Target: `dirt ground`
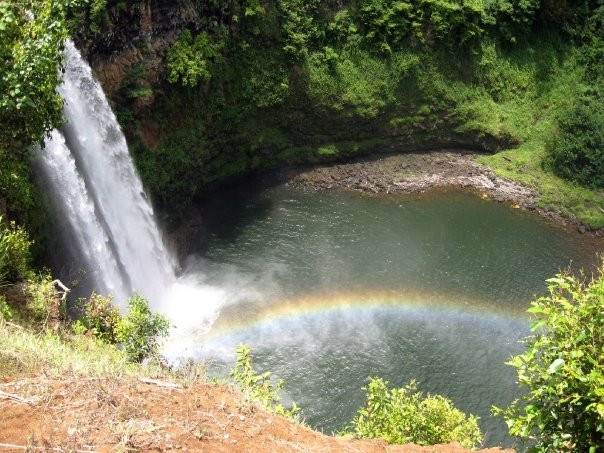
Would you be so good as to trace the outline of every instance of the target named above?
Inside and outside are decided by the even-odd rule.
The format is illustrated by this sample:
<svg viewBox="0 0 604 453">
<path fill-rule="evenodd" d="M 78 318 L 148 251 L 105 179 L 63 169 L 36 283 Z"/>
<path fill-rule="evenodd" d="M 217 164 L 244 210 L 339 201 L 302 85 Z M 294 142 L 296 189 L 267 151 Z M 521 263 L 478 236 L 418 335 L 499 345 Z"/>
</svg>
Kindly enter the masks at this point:
<svg viewBox="0 0 604 453">
<path fill-rule="evenodd" d="M 447 445 L 428 447 L 388 445 L 382 440 L 356 440 L 349 438 L 327 436 L 309 429 L 296 422 L 267 412 L 247 400 L 236 390 L 229 387 L 196 383 L 184 386 L 132 377 L 85 378 L 66 376 L 60 379 L 50 379 L 42 375 L 0 384 L 0 451 L 56 451 L 75 452 L 156 451 L 178 450 L 196 452 L 415 452 L 461 453 L 467 451 L 456 445 Z M 511 450 L 488 449 L 483 452 L 511 452 Z"/>
</svg>

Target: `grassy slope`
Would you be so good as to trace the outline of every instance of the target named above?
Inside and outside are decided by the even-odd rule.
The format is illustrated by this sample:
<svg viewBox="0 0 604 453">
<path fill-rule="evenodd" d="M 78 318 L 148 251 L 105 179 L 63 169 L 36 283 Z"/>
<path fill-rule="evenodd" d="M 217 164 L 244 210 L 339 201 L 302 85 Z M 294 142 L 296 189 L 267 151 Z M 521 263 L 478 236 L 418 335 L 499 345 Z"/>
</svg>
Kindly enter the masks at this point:
<svg viewBox="0 0 604 453">
<path fill-rule="evenodd" d="M 591 189 L 558 177 L 547 168 L 547 147 L 556 131 L 556 117 L 561 110 L 576 98 L 581 87 L 583 69 L 575 63 L 574 49 L 567 49 L 555 66 L 551 67 L 545 77 L 535 69 L 541 65 L 548 63 L 542 60 L 553 58 L 549 52 L 542 52 L 538 45 L 532 50 L 536 56 L 533 64 L 527 58 L 527 49 L 523 50 L 524 56 L 513 55 L 508 61 L 516 66 L 518 82 L 532 79 L 530 88 L 519 95 L 510 97 L 492 106 L 501 123 L 516 135 L 521 145 L 479 159 L 480 162 L 490 167 L 499 175 L 519 182 L 534 189 L 541 194 L 540 207 L 555 210 L 594 229 L 604 228 L 604 191 Z"/>
<path fill-rule="evenodd" d="M 564 44 L 555 36 L 536 36 L 532 41 L 508 50 L 487 42 L 482 44 L 481 53 L 474 62 L 472 70 L 474 78 L 472 82 L 456 80 L 451 81 L 441 89 L 453 99 L 455 115 L 462 120 L 459 131 L 489 135 L 517 143 L 491 155 L 482 157 L 478 160 L 493 169 L 500 176 L 517 181 L 541 193 L 540 206 L 557 211 L 594 229 L 604 227 L 604 191 L 590 189 L 557 177 L 547 167 L 547 146 L 556 132 L 556 119 L 562 110 L 575 100 L 583 87 L 583 68 L 576 62 L 577 50 Z"/>
<path fill-rule="evenodd" d="M 593 229 L 604 228 L 604 191 L 592 190 L 562 179 L 543 169 L 541 164 L 546 155 L 543 144 L 537 143 L 528 143 L 517 148 L 503 151 L 492 156 L 485 156 L 478 160 L 490 167 L 500 176 L 517 181 L 536 190 L 542 196 L 539 203 L 542 208 L 548 208 L 560 212 L 565 216 L 583 223 Z"/>
<path fill-rule="evenodd" d="M 36 333 L 17 325 L 8 323 L 0 318 L 0 380 L 22 375 L 42 373 L 55 376 L 68 372 L 81 376 L 104 375 L 121 376 L 119 375 L 141 373 L 141 369 L 138 365 L 128 362 L 126 356 L 114 347 L 84 336 L 78 335 L 62 337 L 55 333 L 49 332 Z M 156 375 L 158 370 L 149 370 Z"/>
<path fill-rule="evenodd" d="M 331 437 L 312 430 L 296 421 L 267 411 L 235 387 L 207 383 L 199 366 L 179 372 L 157 367 L 128 363 L 124 355 L 114 347 L 81 335 L 70 335 L 47 331 L 40 333 L 4 321 L 0 315 L 0 390 L 5 393 L 0 394 L 0 448 L 30 449 L 57 448 L 69 450 L 130 451 L 151 451 L 180 449 L 228 452 L 299 451 L 422 452 L 465 453 L 469 451 L 454 445 L 434 446 L 429 447 L 388 445 L 381 439 L 357 440 L 350 437 Z M 494 448 L 483 451 L 496 452 L 504 451 Z M 149 377 L 159 379 L 153 382 L 145 381 Z"/>
</svg>

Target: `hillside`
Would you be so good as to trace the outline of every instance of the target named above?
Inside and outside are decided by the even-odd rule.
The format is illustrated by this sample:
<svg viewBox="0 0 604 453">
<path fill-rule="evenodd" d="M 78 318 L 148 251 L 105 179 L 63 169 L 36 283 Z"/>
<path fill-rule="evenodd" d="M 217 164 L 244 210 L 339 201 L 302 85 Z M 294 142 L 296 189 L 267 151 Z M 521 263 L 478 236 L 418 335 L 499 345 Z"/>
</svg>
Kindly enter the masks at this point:
<svg viewBox="0 0 604 453">
<path fill-rule="evenodd" d="M 122 451 L 132 449 L 138 451 L 240 451 L 263 452 L 269 451 L 398 452 L 435 452 L 460 453 L 468 450 L 452 445 L 429 447 L 387 445 L 381 440 L 354 440 L 350 438 L 332 437 L 316 432 L 293 420 L 267 411 L 234 386 L 208 383 L 201 367 L 191 366 L 179 371 L 172 371 L 164 367 L 128 363 L 120 352 L 89 337 L 50 333 L 38 334 L 17 325 L 0 320 L 0 451 Z M 505 450 L 489 449 L 482 451 L 494 453 Z"/>
<path fill-rule="evenodd" d="M 341 452 L 460 453 L 469 451 L 453 444 L 427 447 L 389 445 L 380 440 L 354 440 L 350 438 L 331 437 L 314 431 L 289 419 L 266 412 L 254 403 L 246 400 L 240 392 L 228 387 L 191 382 L 184 388 L 163 388 L 169 383 L 149 384 L 136 377 L 123 378 L 103 377 L 78 378 L 68 374 L 54 379 L 49 379 L 43 375 L 18 379 L 1 385 L 0 445 L 4 451 L 41 447 L 47 451 L 121 451 L 128 449 L 145 452 L 170 450 L 226 452 L 278 452 L 320 451 Z M 513 451 L 492 448 L 479 451 L 491 453 Z M 27 402 L 18 401 L 17 396 L 25 398 Z"/>
</svg>

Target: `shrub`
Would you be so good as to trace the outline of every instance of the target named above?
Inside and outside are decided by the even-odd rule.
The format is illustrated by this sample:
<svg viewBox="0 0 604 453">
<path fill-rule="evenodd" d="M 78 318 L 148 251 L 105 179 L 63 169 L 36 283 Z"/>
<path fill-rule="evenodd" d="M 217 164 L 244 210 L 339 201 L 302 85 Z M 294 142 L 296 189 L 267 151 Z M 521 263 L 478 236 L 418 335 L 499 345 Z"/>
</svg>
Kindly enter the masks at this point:
<svg viewBox="0 0 604 453">
<path fill-rule="evenodd" d="M 598 96 L 584 99 L 563 114 L 559 121 L 559 131 L 550 146 L 550 154 L 551 162 L 554 172 L 565 179 L 573 180 L 586 186 L 595 187 L 604 187 L 604 108 L 602 102 L 604 97 Z"/>
<path fill-rule="evenodd" d="M 506 41 L 513 43 L 518 42 L 520 38 L 525 37 L 531 30 L 533 24 L 537 18 L 537 12 L 540 6 L 540 0 L 525 0 L 521 1 L 505 0 L 487 0 L 485 4 L 486 13 L 488 17 L 487 21 L 496 26 L 497 33 Z"/>
<path fill-rule="evenodd" d="M 418 2 L 414 2 L 402 0 L 362 0 L 360 10 L 360 18 L 365 30 L 366 39 L 370 42 L 377 44 L 382 51 L 390 52 L 393 47 L 404 48 L 409 42 L 431 44 L 437 40 L 447 45 L 454 43 L 454 48 L 457 52 L 460 46 L 472 44 L 481 36 L 484 11 L 482 2 L 471 0 L 463 0 L 454 2 L 434 0 L 425 0 Z"/>
<path fill-rule="evenodd" d="M 252 365 L 250 354 L 251 350 L 248 345 L 240 344 L 237 349 L 237 357 L 235 367 L 231 370 L 230 375 L 240 387 L 243 391 L 248 393 L 250 398 L 258 402 L 266 409 L 279 415 L 293 417 L 299 410 L 295 402 L 289 410 L 283 406 L 278 392 L 283 389 L 284 383 L 281 379 L 274 386 L 270 380 L 271 372 L 266 372 L 262 374 L 256 375 Z"/>
<path fill-rule="evenodd" d="M 280 15 L 280 23 L 284 44 L 283 50 L 295 60 L 300 60 L 307 55 L 312 43 L 317 37 L 319 33 L 319 29 L 314 16 L 320 3 L 318 0 L 280 0 L 277 4 Z"/>
<path fill-rule="evenodd" d="M 482 442 L 482 436 L 477 423 L 478 418 L 472 415 L 468 416 L 456 409 L 451 401 L 439 395 L 425 397 L 419 392 L 415 381 L 402 388 L 388 388 L 388 382 L 378 378 L 370 378 L 369 384 L 364 389 L 368 395 L 365 406 L 358 411 L 358 415 L 352 422 L 354 435 L 363 438 L 382 438 L 392 444 L 415 443 L 422 446 L 453 442 L 457 442 L 466 448 L 474 448 Z"/>
<path fill-rule="evenodd" d="M 42 274 L 38 276 L 33 276 L 28 279 L 27 286 L 28 297 L 27 306 L 31 319 L 39 323 L 43 327 L 47 327 L 51 320 L 58 320 L 63 316 L 65 308 L 62 301 L 57 296 L 52 279 L 51 274 Z"/>
<path fill-rule="evenodd" d="M 148 61 L 141 61 L 132 65 L 128 70 L 123 80 L 121 89 L 125 96 L 130 99 L 145 98 L 150 98 L 153 94 L 153 90 L 148 85 L 148 79 L 150 72 L 150 65 Z"/>
<path fill-rule="evenodd" d="M 1 319 L 5 320 L 10 321 L 14 318 L 14 314 L 12 309 L 8 304 L 6 299 L 4 296 L 0 295 L 0 321 Z"/>
<path fill-rule="evenodd" d="M 527 349 L 525 353 L 514 357 L 508 364 L 517 369 L 519 386 L 527 388 L 524 394 L 505 409 L 494 408 L 495 412 L 504 417 L 509 427 L 510 434 L 536 443 L 532 450 L 542 452 L 597 452 L 604 444 L 604 262 L 598 274 L 588 282 L 567 273 L 558 274 L 555 278 L 549 279 L 549 295 L 534 301 L 528 311 L 537 317 L 532 329 L 538 333 L 526 339 Z"/>
<path fill-rule="evenodd" d="M 161 315 L 152 312 L 147 301 L 139 295 L 135 295 L 128 300 L 129 311 L 127 315 L 119 319 L 115 328 L 115 336 L 117 341 L 122 344 L 125 351 L 129 358 L 135 362 L 140 362 L 144 359 L 157 354 L 159 347 L 159 340 L 168 336 L 170 327 L 169 321 Z"/>
<path fill-rule="evenodd" d="M 55 89 L 60 81 L 61 46 L 67 35 L 65 20 L 66 10 L 70 3 L 66 0 L 24 0 L 22 1 L 0 1 L 0 60 L 2 64 L 0 77 L 0 148 L 11 149 L 24 149 L 32 143 L 40 141 L 46 133 L 62 122 L 63 100 Z"/>
<path fill-rule="evenodd" d="M 386 61 L 375 57 L 368 52 L 357 49 L 343 52 L 339 55 L 332 55 L 328 47 L 322 52 L 314 52 L 307 57 L 306 66 L 308 77 L 307 93 L 317 106 L 340 112 L 348 116 L 355 115 L 370 118 L 379 116 L 394 99 L 396 79 L 389 69 Z"/>
<path fill-rule="evenodd" d="M 29 272 L 30 250 L 31 242 L 27 233 L 22 227 L 18 226 L 13 222 L 6 224 L 0 215 L 0 283 L 4 281 L 11 282 L 28 277 Z"/>
<path fill-rule="evenodd" d="M 75 323 L 75 330 L 91 334 L 95 337 L 107 343 L 114 344 L 118 342 L 116 333 L 116 329 L 121 317 L 118 309 L 112 303 L 112 296 L 107 297 L 94 293 L 80 306 L 83 316 Z"/>
<path fill-rule="evenodd" d="M 179 38 L 174 43 L 168 51 L 167 57 L 168 81 L 171 83 L 180 83 L 184 86 L 195 86 L 200 82 L 207 82 L 211 79 L 210 65 L 213 61 L 219 58 L 222 43 L 215 43 L 207 33 L 203 32 L 198 35 L 194 38 L 189 30 L 184 30 Z"/>
</svg>

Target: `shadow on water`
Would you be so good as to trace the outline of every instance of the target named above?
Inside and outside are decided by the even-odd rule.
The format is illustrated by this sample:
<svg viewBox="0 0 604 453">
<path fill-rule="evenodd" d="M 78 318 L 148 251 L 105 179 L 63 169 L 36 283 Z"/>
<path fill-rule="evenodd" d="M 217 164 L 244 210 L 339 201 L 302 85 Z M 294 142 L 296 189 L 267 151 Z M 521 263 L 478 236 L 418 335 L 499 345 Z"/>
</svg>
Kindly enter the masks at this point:
<svg viewBox="0 0 604 453">
<path fill-rule="evenodd" d="M 202 200 L 198 206 L 203 216 L 203 231 L 196 241 L 195 252 L 203 254 L 213 240 L 226 241 L 234 241 L 245 232 L 246 227 L 259 220 L 266 219 L 274 208 L 275 201 L 271 198 L 266 196 L 267 191 L 282 183 L 282 178 L 274 174 L 256 175 L 252 174 L 238 178 L 228 185 L 224 184 L 214 190 Z"/>
</svg>

